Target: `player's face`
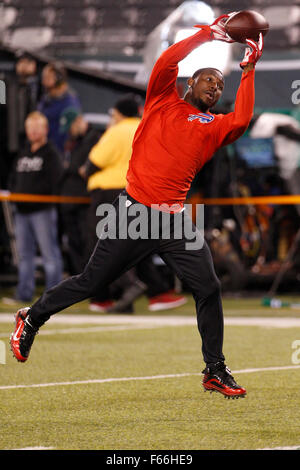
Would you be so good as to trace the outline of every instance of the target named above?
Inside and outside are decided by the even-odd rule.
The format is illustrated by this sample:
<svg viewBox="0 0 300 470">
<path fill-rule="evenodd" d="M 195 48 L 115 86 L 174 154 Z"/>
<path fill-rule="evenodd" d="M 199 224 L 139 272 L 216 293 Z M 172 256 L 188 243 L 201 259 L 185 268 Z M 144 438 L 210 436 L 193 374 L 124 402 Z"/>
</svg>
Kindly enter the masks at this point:
<svg viewBox="0 0 300 470">
<path fill-rule="evenodd" d="M 197 108 L 203 111 L 213 107 L 217 103 L 221 96 L 224 88 L 224 82 L 222 74 L 216 70 L 207 70 L 202 72 L 194 79 L 190 79 L 189 85 L 191 86 L 191 97 L 192 101 Z"/>
</svg>

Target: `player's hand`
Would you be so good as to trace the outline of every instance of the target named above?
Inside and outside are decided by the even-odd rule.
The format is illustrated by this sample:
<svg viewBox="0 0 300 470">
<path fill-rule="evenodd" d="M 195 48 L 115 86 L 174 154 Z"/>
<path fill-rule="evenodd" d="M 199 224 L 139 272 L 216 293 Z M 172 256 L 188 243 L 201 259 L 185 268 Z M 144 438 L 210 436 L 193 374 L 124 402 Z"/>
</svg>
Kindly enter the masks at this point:
<svg viewBox="0 0 300 470">
<path fill-rule="evenodd" d="M 208 25 L 196 25 L 194 26 L 209 31 L 211 34 L 211 39 L 214 40 L 218 40 L 226 42 L 231 43 L 235 42 L 227 33 L 225 29 L 225 24 L 228 19 L 237 12 L 233 12 L 231 13 L 222 15 L 215 20 L 210 26 Z"/>
<path fill-rule="evenodd" d="M 257 42 L 252 39 L 246 39 L 246 41 L 249 47 L 246 48 L 244 57 L 240 65 L 240 66 L 243 70 L 247 65 L 252 64 L 254 67 L 261 56 L 263 51 L 264 41 L 262 33 L 259 33 L 259 38 Z"/>
</svg>

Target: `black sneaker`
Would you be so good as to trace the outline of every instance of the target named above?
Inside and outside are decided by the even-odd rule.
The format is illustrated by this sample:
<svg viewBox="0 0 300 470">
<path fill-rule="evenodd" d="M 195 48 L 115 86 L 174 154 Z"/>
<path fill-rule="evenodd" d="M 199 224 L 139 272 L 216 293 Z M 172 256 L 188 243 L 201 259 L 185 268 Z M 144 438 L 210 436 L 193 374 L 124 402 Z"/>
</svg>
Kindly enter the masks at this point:
<svg viewBox="0 0 300 470">
<path fill-rule="evenodd" d="M 38 328 L 34 327 L 31 323 L 28 314 L 29 308 L 23 308 L 18 311 L 15 318 L 16 326 L 14 331 L 11 335 L 10 340 L 10 344 L 12 352 L 15 358 L 20 362 L 25 362 L 27 359 L 36 334 L 38 333 Z"/>
<path fill-rule="evenodd" d="M 204 391 L 217 392 L 221 393 L 227 398 L 244 398 L 246 395 L 246 390 L 238 385 L 235 381 L 233 377 L 229 368 L 222 362 L 218 362 L 218 363 L 208 366 L 201 372 L 204 374 L 203 383 Z"/>
</svg>

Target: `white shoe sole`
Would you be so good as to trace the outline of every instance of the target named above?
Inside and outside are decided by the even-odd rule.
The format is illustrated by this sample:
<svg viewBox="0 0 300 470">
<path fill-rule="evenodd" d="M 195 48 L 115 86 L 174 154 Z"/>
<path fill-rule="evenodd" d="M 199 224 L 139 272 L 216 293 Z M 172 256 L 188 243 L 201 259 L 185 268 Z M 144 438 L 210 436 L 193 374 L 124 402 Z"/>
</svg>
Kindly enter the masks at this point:
<svg viewBox="0 0 300 470">
<path fill-rule="evenodd" d="M 154 305 L 150 305 L 148 308 L 149 311 L 153 311 L 166 310 L 176 308 L 185 304 L 186 302 L 187 304 L 187 299 L 181 299 L 176 301 L 167 303 L 155 303 Z"/>
<path fill-rule="evenodd" d="M 102 313 L 106 312 L 106 309 L 102 307 L 90 305 L 89 308 L 90 311 L 98 312 L 102 312 Z"/>
</svg>

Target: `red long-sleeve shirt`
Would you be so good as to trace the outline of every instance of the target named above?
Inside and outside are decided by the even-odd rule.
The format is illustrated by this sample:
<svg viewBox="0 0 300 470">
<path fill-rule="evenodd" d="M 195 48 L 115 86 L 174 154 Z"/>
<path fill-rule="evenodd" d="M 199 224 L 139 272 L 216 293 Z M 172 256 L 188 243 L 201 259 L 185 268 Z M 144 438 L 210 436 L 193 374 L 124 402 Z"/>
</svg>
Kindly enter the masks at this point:
<svg viewBox="0 0 300 470">
<path fill-rule="evenodd" d="M 237 94 L 234 111 L 226 115 L 219 114 L 215 115 L 209 112 L 203 113 L 180 98 L 177 93 L 176 82 L 178 71 L 178 63 L 186 57 L 192 50 L 210 39 L 209 32 L 200 29 L 197 33 L 169 47 L 158 59 L 153 69 L 148 86 L 143 118 L 136 132 L 133 143 L 132 154 L 127 175 L 127 191 L 133 198 L 147 206 L 167 204 L 172 207 L 172 211 L 181 210 L 185 201 L 187 193 L 195 176 L 206 162 L 213 156 L 217 149 L 238 139 L 246 130 L 253 114 L 254 100 L 254 69 L 243 75 Z"/>
</svg>

